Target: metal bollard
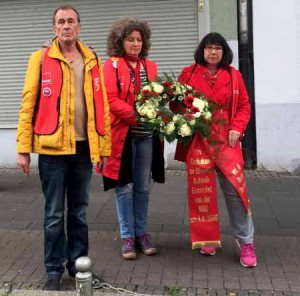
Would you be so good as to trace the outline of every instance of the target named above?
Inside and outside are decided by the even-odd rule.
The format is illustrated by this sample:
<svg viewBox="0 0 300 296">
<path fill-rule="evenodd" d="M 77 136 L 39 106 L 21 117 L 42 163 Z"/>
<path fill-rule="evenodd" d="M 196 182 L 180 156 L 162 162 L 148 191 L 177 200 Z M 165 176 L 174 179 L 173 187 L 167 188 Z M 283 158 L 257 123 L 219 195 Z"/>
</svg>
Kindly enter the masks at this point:
<svg viewBox="0 0 300 296">
<path fill-rule="evenodd" d="M 81 257 L 76 260 L 75 265 L 77 271 L 76 276 L 76 291 L 80 291 L 78 295 L 87 296 L 93 296 L 92 277 L 92 271 L 91 273 L 92 264 L 91 259 L 88 257 Z"/>
</svg>

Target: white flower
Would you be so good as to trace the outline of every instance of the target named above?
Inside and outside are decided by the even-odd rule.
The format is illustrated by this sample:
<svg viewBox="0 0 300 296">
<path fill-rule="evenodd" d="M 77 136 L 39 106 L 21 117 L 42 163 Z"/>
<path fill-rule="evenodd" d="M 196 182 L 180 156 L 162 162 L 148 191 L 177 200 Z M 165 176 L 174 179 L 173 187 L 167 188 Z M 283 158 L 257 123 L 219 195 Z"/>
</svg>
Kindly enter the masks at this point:
<svg viewBox="0 0 300 296">
<path fill-rule="evenodd" d="M 138 113 L 142 116 L 146 115 L 147 111 L 148 110 L 147 105 L 143 105 L 139 107 L 138 106 L 137 112 L 138 110 Z"/>
<path fill-rule="evenodd" d="M 182 93 L 182 85 L 181 84 L 177 82 L 176 84 L 175 82 L 175 92 L 178 93 Z"/>
<path fill-rule="evenodd" d="M 205 102 L 202 100 L 198 98 L 194 98 L 194 100 L 192 104 L 194 107 L 198 108 L 200 112 L 202 112 L 204 107 L 205 107 Z"/>
<path fill-rule="evenodd" d="M 201 112 L 197 112 L 193 114 L 195 118 L 199 118 L 201 116 Z"/>
<path fill-rule="evenodd" d="M 196 120 L 192 120 L 189 122 L 190 126 L 194 126 L 196 122 Z"/>
<path fill-rule="evenodd" d="M 171 133 L 175 130 L 175 126 L 174 122 L 169 122 L 165 127 L 165 131 L 167 135 L 173 134 Z"/>
<path fill-rule="evenodd" d="M 155 106 L 153 104 L 149 103 L 145 104 L 139 107 L 138 108 L 137 110 L 140 115 L 142 116 L 146 116 L 150 119 L 155 118 L 156 114 Z"/>
<path fill-rule="evenodd" d="M 150 107 L 147 112 L 147 117 L 151 119 L 155 118 L 157 113 L 156 114 L 156 110 L 154 108 Z"/>
<path fill-rule="evenodd" d="M 177 123 L 175 122 L 178 122 L 180 119 L 181 121 L 182 115 L 180 114 L 176 114 L 173 116 L 173 120 L 172 118 L 173 122 Z"/>
<path fill-rule="evenodd" d="M 151 91 L 151 89 L 150 85 L 145 85 L 142 89 L 142 90 L 146 90 Z"/>
<path fill-rule="evenodd" d="M 182 137 L 189 136 L 192 134 L 192 130 L 191 129 L 188 125 L 189 124 L 185 123 L 179 128 L 178 133 L 178 134 L 182 136 Z"/>
<path fill-rule="evenodd" d="M 210 111 L 208 111 L 204 113 L 204 118 L 208 120 L 210 120 L 212 115 Z"/>
<path fill-rule="evenodd" d="M 154 92 L 158 93 L 158 94 L 162 93 L 162 92 L 164 89 L 165 88 L 161 85 L 155 82 L 151 82 L 153 83 L 151 84 Z"/>
</svg>

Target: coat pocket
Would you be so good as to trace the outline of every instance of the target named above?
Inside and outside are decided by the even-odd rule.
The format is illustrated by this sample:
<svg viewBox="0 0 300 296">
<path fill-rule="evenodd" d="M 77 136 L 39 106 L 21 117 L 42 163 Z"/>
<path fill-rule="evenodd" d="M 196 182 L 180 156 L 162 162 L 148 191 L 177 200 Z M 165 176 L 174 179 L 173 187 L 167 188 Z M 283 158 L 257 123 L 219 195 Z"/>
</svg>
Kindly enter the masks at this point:
<svg viewBox="0 0 300 296">
<path fill-rule="evenodd" d="M 62 149 L 63 145 L 63 141 L 64 137 L 63 132 L 63 120 L 60 118 L 58 127 L 56 131 L 53 134 L 49 135 L 40 135 L 38 136 L 39 142 L 39 146 L 42 148 Z"/>
</svg>

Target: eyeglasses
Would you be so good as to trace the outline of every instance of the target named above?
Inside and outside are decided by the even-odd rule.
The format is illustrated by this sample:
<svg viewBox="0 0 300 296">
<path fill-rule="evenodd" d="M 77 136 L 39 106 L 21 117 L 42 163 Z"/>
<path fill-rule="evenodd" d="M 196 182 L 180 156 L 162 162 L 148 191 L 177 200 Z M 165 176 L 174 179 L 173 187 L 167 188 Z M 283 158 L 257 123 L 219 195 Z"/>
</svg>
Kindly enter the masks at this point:
<svg viewBox="0 0 300 296">
<path fill-rule="evenodd" d="M 220 46 L 216 46 L 208 45 L 204 47 L 206 48 L 205 49 L 210 52 L 212 52 L 214 50 L 218 52 L 222 50 L 222 47 Z"/>
</svg>

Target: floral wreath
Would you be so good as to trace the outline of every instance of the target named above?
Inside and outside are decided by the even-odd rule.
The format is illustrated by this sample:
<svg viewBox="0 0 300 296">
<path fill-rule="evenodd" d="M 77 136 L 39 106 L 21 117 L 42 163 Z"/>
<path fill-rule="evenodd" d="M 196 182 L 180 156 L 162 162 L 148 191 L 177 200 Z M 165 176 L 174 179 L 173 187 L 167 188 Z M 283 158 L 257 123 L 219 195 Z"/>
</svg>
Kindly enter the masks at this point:
<svg viewBox="0 0 300 296">
<path fill-rule="evenodd" d="M 166 75 L 166 79 L 159 79 L 155 82 L 149 82 L 143 86 L 137 96 L 135 105 L 137 121 L 142 123 L 149 129 L 156 132 L 159 136 L 161 140 L 165 138 L 167 142 L 171 143 L 176 139 L 181 142 L 188 143 L 192 138 L 194 133 L 200 133 L 203 137 L 207 137 L 209 133 L 209 126 L 211 122 L 211 113 L 212 109 L 207 98 L 195 91 L 191 86 L 175 81 L 170 77 Z"/>
</svg>

